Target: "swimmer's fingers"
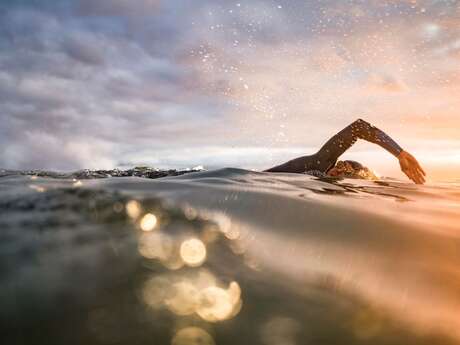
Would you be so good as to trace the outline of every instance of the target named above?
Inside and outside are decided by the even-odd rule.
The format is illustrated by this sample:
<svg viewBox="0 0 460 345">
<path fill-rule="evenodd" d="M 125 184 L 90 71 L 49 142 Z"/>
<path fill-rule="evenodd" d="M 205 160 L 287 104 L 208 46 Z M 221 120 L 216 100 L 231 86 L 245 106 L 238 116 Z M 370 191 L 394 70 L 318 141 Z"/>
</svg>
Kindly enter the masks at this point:
<svg viewBox="0 0 460 345">
<path fill-rule="evenodd" d="M 410 156 L 409 160 L 411 164 L 413 172 L 413 174 L 417 182 L 416 183 L 422 184 L 426 181 L 425 180 L 424 176 L 426 176 L 426 173 L 425 172 L 418 162 L 415 157 L 411 156 Z"/>
<path fill-rule="evenodd" d="M 416 170 L 413 169 L 409 170 L 409 171 L 407 175 L 414 183 L 418 184 L 422 184 L 424 183 L 424 179 L 422 175 L 417 172 Z"/>
<path fill-rule="evenodd" d="M 416 164 L 413 163 L 415 162 L 409 162 L 409 166 L 408 170 L 409 176 L 413 182 L 414 181 L 417 184 L 422 184 L 425 182 L 424 178 L 422 174 L 418 169 Z"/>
<path fill-rule="evenodd" d="M 413 157 L 415 165 L 416 165 L 416 169 L 424 176 L 426 176 L 426 174 L 424 170 L 420 165 L 419 162 L 414 158 L 416 157 Z"/>
<path fill-rule="evenodd" d="M 422 184 L 425 183 L 425 177 L 423 176 L 426 176 L 423 170 L 418 168 L 416 169 L 416 173 L 418 177 L 418 178 L 421 182 Z"/>
<path fill-rule="evenodd" d="M 407 177 L 411 180 L 416 183 L 416 181 L 413 173 L 411 169 L 405 164 L 403 164 L 406 162 L 401 163 L 401 169 Z"/>
<path fill-rule="evenodd" d="M 412 170 L 411 169 L 408 160 L 405 155 L 401 154 L 400 158 L 399 156 L 399 161 L 401 169 L 406 176 L 413 181 L 416 182 L 414 179 Z"/>
<path fill-rule="evenodd" d="M 422 184 L 426 181 L 425 180 L 423 176 L 418 170 L 414 169 L 413 171 L 413 175 L 416 183 L 418 184 Z"/>
<path fill-rule="evenodd" d="M 414 183 L 419 184 L 423 184 L 425 181 L 424 177 L 425 173 L 418 162 L 410 153 L 404 151 L 398 156 L 401 168 L 401 169 Z"/>
<path fill-rule="evenodd" d="M 408 167 L 406 167 L 403 171 L 407 176 L 407 177 L 415 183 L 418 184 L 420 184 L 419 180 L 416 174 L 412 168 Z"/>
</svg>

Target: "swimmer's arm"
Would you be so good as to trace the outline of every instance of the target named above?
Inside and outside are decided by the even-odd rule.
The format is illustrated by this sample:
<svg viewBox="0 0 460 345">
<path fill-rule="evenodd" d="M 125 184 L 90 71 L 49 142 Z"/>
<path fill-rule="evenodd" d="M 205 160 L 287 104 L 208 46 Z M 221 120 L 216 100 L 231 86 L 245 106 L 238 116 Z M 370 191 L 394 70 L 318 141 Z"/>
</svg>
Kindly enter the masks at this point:
<svg viewBox="0 0 460 345">
<path fill-rule="evenodd" d="M 384 148 L 396 157 L 400 154 L 403 150 L 397 143 L 381 130 L 371 125 L 367 122 L 361 119 L 358 119 L 336 134 L 325 143 L 318 153 L 319 156 L 331 162 L 334 162 L 359 139 L 363 139 L 376 144 Z"/>
<path fill-rule="evenodd" d="M 358 119 L 335 135 L 325 143 L 317 154 L 318 158 L 321 163 L 323 169 L 326 171 L 333 166 L 339 157 L 359 139 L 363 139 L 378 145 L 397 157 L 400 162 L 401 168 L 408 177 L 416 183 L 424 183 L 423 174 L 423 170 L 413 156 L 404 151 L 393 139 L 384 132 L 376 127 L 361 119 Z"/>
</svg>

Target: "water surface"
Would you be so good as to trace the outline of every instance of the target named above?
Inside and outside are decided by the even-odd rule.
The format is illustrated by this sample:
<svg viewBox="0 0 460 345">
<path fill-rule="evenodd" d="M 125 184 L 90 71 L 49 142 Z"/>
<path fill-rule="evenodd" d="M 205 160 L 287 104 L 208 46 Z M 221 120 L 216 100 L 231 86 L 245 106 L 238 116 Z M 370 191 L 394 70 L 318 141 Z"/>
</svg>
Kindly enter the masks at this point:
<svg viewBox="0 0 460 345">
<path fill-rule="evenodd" d="M 6 343 L 13 344 L 276 344 L 460 344 L 460 184 L 449 183 L 420 186 L 389 179 L 379 181 L 320 179 L 306 175 L 260 173 L 238 169 L 222 169 L 151 179 L 172 174 L 129 174 L 146 177 L 134 177 L 108 171 L 67 174 L 3 171 L 0 178 L 0 321 Z"/>
</svg>

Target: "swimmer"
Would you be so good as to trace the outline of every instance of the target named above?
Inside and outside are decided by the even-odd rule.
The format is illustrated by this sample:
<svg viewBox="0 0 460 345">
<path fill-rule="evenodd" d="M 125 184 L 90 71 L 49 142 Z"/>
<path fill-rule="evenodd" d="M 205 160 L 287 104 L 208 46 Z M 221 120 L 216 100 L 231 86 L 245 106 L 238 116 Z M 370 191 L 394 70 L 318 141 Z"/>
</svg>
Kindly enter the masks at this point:
<svg viewBox="0 0 460 345">
<path fill-rule="evenodd" d="M 299 157 L 264 171 L 269 172 L 298 173 L 318 172 L 333 177 L 357 177 L 363 172 L 367 171 L 373 175 L 370 170 L 362 166 L 360 163 L 352 161 L 341 161 L 337 162 L 338 158 L 359 139 L 363 139 L 376 144 L 387 150 L 399 160 L 401 170 L 416 184 L 422 184 L 426 181 L 424 177 L 426 174 L 416 159 L 411 154 L 404 150 L 390 137 L 385 133 L 362 119 L 358 119 L 329 139 L 317 153 L 311 155 Z"/>
</svg>

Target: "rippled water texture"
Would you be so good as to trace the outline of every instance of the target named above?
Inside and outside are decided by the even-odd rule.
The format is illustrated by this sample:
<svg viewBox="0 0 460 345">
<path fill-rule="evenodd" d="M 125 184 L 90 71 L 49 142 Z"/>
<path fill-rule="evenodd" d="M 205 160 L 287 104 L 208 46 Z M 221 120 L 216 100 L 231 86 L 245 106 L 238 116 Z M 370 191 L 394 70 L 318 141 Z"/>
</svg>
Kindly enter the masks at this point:
<svg viewBox="0 0 460 345">
<path fill-rule="evenodd" d="M 107 172 L 62 175 L 36 172 L 31 177 L 19 172 L 3 172 L 0 180 L 0 325 L 2 344 L 172 344 L 176 345 L 237 344 L 287 345 L 294 344 L 460 344 L 460 183 L 417 186 L 393 180 L 376 181 L 320 179 L 305 175 L 259 173 L 236 169 L 223 169 L 185 174 L 127 174 L 152 178 L 127 176 L 118 172 L 116 178 Z"/>
</svg>

